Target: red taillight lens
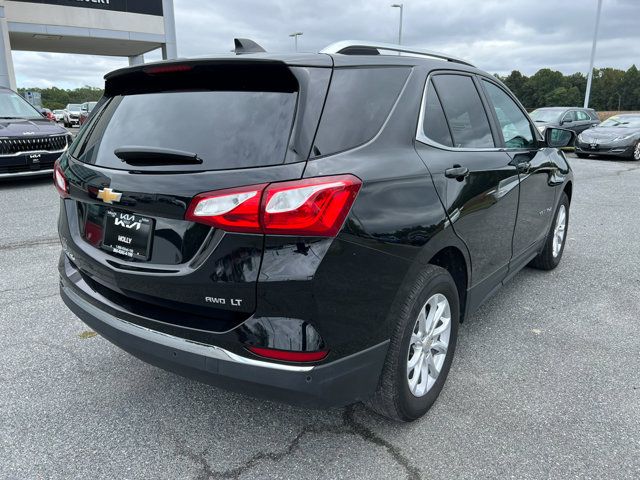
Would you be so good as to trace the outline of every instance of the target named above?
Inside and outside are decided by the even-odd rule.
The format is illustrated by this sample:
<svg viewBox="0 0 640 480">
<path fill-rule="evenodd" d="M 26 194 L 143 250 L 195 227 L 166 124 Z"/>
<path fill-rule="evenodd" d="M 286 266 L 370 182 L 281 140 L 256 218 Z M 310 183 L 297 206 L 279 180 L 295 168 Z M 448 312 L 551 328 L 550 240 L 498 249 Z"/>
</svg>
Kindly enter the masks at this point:
<svg viewBox="0 0 640 480">
<path fill-rule="evenodd" d="M 288 235 L 313 236 L 335 236 L 339 231 L 363 183 L 357 177 L 350 175 L 339 176 L 323 177 L 221 190 L 198 195 L 192 201 L 185 218 L 195 222 L 205 223 L 227 231 Z"/>
<path fill-rule="evenodd" d="M 238 232 L 261 232 L 259 214 L 261 197 L 266 184 L 223 190 L 197 195 L 191 203 L 185 217 L 188 220 L 207 224 L 227 231 Z"/>
<path fill-rule="evenodd" d="M 328 350 L 324 350 L 308 352 L 294 351 L 282 350 L 258 347 L 248 346 L 248 350 L 257 355 L 266 358 L 277 360 L 295 362 L 308 362 L 319 361 L 325 358 L 329 354 Z"/>
<path fill-rule="evenodd" d="M 361 181 L 356 177 L 349 175 L 313 178 L 296 181 L 270 184 L 263 195 L 262 208 L 262 218 L 264 232 L 270 234 L 335 236 L 340 229 L 354 201 L 361 186 Z"/>
<path fill-rule="evenodd" d="M 53 173 L 54 180 L 54 184 L 59 193 L 62 198 L 65 198 L 69 196 L 69 185 L 67 180 L 59 165 L 59 160 L 56 160 L 54 167 L 54 175 Z"/>
</svg>

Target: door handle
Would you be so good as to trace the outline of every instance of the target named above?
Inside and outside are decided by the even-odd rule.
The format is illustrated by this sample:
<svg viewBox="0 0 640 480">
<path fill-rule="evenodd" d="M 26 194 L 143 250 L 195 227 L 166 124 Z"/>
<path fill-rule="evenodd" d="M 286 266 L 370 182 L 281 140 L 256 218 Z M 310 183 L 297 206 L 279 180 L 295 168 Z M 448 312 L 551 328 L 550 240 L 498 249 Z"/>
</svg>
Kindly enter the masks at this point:
<svg viewBox="0 0 640 480">
<path fill-rule="evenodd" d="M 467 167 L 463 167 L 459 165 L 454 165 L 453 168 L 448 168 L 450 169 L 445 170 L 445 176 L 448 178 L 453 178 L 457 179 L 461 181 L 465 177 L 469 175 L 469 170 Z"/>
<path fill-rule="evenodd" d="M 522 162 L 517 164 L 517 169 L 518 173 L 527 173 L 529 172 L 531 167 L 531 163 L 529 162 Z"/>
</svg>

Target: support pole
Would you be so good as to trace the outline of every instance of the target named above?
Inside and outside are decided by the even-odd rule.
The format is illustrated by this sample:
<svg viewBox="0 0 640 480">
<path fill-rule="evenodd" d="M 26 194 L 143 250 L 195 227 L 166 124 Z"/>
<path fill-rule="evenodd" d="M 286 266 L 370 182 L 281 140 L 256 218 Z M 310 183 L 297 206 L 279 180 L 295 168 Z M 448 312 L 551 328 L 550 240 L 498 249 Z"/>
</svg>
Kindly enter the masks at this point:
<svg viewBox="0 0 640 480">
<path fill-rule="evenodd" d="M 590 63 L 587 80 L 587 84 L 584 103 L 584 108 L 588 108 L 590 96 L 593 73 L 594 64 L 596 51 L 598 33 L 600 20 L 602 5 L 602 0 L 598 0 L 597 12 L 596 21 L 591 52 Z"/>
<path fill-rule="evenodd" d="M 140 55 L 132 56 L 128 57 L 130 66 L 140 65 L 144 64 L 144 56 L 145 55 L 141 54 Z"/>
<path fill-rule="evenodd" d="M 15 90 L 17 89 L 11 50 L 11 48 L 7 21 L 5 17 L 5 9 L 4 5 L 0 5 L 0 85 Z"/>
</svg>

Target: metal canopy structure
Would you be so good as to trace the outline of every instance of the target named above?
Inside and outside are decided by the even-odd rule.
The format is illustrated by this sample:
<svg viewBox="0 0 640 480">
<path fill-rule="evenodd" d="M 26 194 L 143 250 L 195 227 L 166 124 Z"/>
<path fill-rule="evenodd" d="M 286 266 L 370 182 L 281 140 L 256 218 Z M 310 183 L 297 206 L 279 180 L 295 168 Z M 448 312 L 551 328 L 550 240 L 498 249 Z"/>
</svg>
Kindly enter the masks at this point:
<svg viewBox="0 0 640 480">
<path fill-rule="evenodd" d="M 177 58 L 173 0 L 0 0 L 0 85 L 16 89 L 11 50 L 18 50 L 128 57 L 131 65 L 144 62 L 143 54 L 161 48 L 164 59 Z"/>
</svg>

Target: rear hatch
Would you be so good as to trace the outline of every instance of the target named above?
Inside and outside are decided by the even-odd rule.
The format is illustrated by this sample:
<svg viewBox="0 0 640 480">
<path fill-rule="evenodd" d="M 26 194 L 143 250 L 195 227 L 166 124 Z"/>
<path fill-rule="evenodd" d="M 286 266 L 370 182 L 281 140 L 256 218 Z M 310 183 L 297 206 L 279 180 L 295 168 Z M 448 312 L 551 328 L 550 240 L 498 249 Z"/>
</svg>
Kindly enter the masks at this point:
<svg viewBox="0 0 640 480">
<path fill-rule="evenodd" d="M 225 331 L 250 317 L 256 306 L 256 286 L 264 243 L 263 234 L 227 233 L 204 224 L 184 220 L 192 198 L 201 193 L 240 186 L 301 178 L 325 98 L 331 72 L 329 57 L 319 56 L 312 63 L 275 61 L 267 58 L 210 60 L 158 64 L 115 72 L 107 77 L 105 96 L 67 154 L 59 164 L 67 179 L 69 195 L 62 204 L 67 222 L 61 226 L 62 241 L 73 243 L 73 262 L 85 282 L 97 293 L 135 313 L 173 323 L 214 331 Z"/>
</svg>

